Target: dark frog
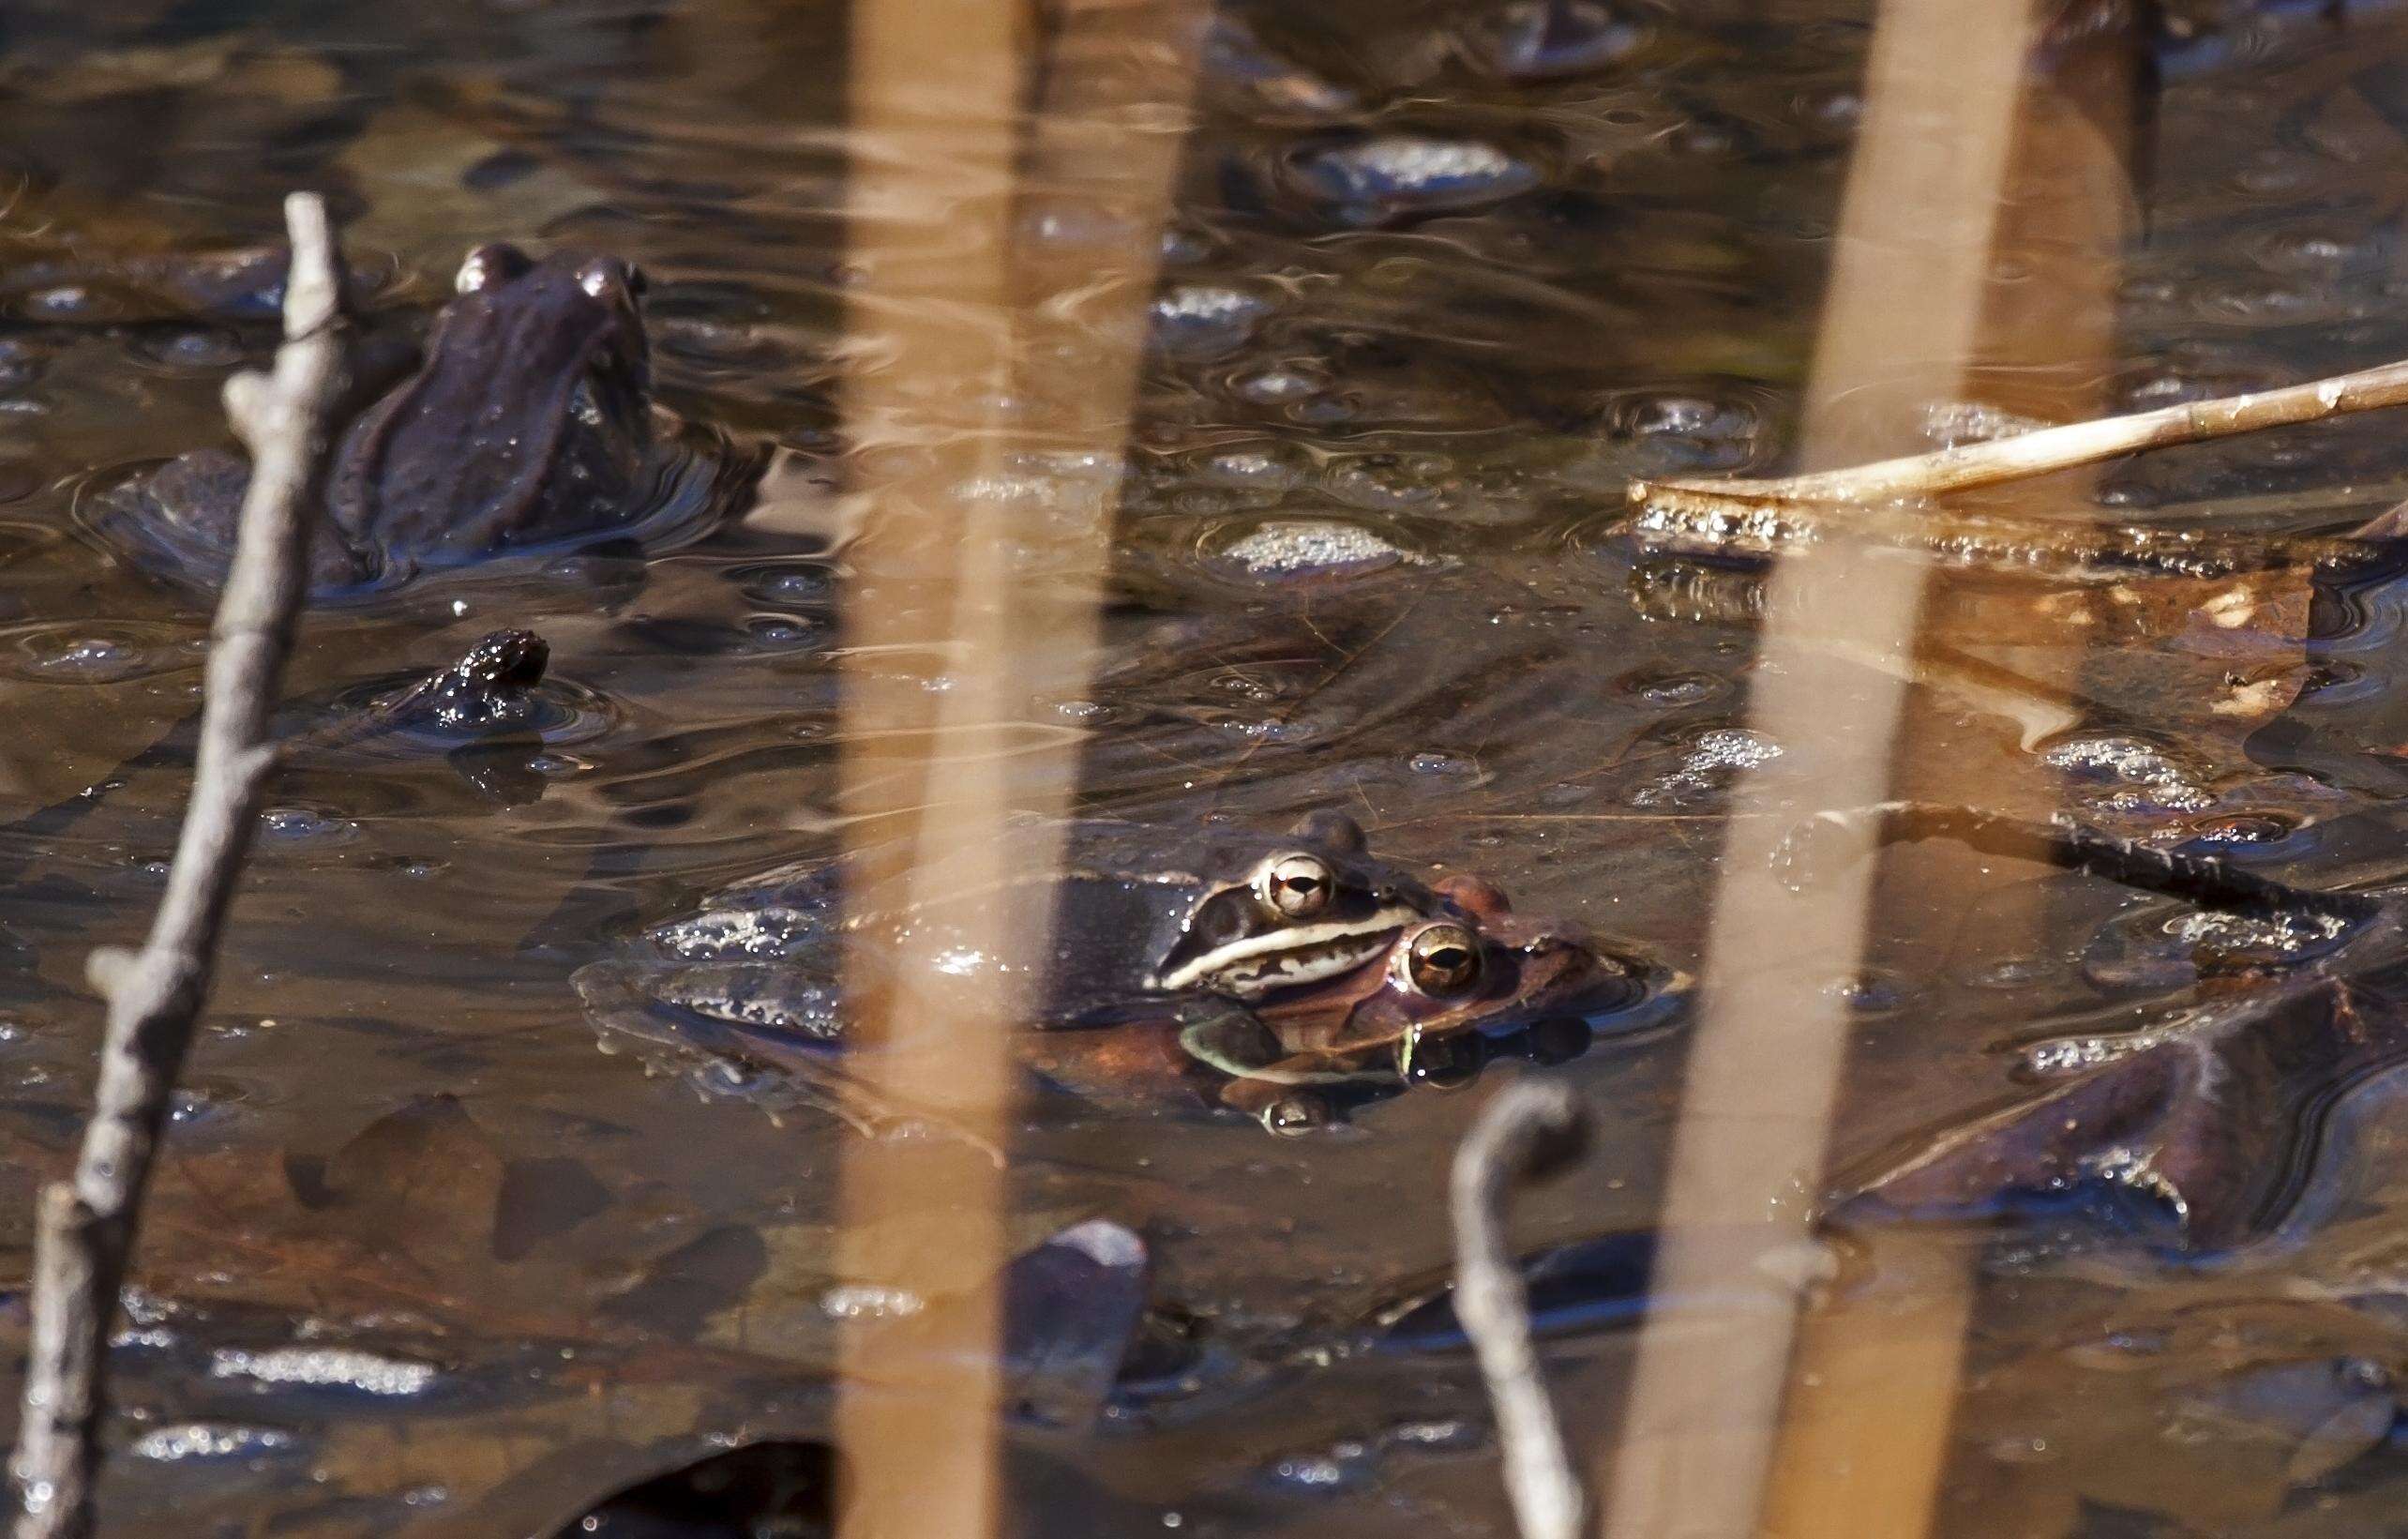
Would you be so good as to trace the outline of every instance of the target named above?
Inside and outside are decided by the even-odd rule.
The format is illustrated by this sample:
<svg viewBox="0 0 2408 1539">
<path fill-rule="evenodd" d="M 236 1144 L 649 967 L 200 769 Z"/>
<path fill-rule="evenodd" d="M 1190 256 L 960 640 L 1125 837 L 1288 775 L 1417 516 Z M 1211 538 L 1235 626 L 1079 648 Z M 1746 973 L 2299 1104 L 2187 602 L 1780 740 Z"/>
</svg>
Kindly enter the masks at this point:
<svg viewBox="0 0 2408 1539">
<path fill-rule="evenodd" d="M 1244 1110 L 1281 1131 L 1311 1126 L 1410 1084 L 1457 1083 L 1494 1052 L 1577 1052 L 1597 1027 L 1625 1030 L 1657 1019 L 1676 980 L 1647 959 L 1611 953 L 1571 929 L 1517 916 L 1488 884 L 1461 876 L 1426 883 L 1369 854 L 1359 828 L 1340 815 L 1317 815 L 1286 835 L 1153 827 L 1098 821 L 1071 823 L 1058 867 L 1031 848 L 1029 877 L 979 890 L 931 872 L 922 890 L 941 895 L 909 913 L 846 912 L 843 862 L 790 865 L 716 891 L 687 913 L 655 926 L 577 975 L 579 988 L 606 1029 L 700 1055 L 722 1083 L 771 1083 L 867 1125 L 900 1109 L 871 1105 L 841 1063 L 850 1027 L 841 984 L 877 976 L 889 959 L 874 939 L 908 927 L 930 956 L 960 955 L 964 963 L 922 982 L 920 1016 L 941 1020 L 945 988 L 973 996 L 995 981 L 974 946 L 943 943 L 990 903 L 1047 903 L 1053 915 L 1047 955 L 1017 1059 L 1043 1081 L 1093 1099 L 1204 1099 Z"/>
<path fill-rule="evenodd" d="M 407 373 L 358 415 L 339 439 L 325 481 L 325 516 L 310 553 L 310 585 L 319 593 L 397 583 L 426 568 L 460 566 L 517 551 L 565 546 L 613 536 L 655 539 L 704 526 L 745 492 L 756 467 L 752 457 L 659 425 L 652 404 L 649 351 L 638 304 L 646 283 L 638 268 L 611 258 L 561 252 L 534 261 L 506 244 L 473 249 L 457 273 L 455 298 L 435 320 L 415 370 L 375 345 L 359 350 L 363 386 Z M 89 518 L 101 533 L 153 570 L 215 584 L 226 570 L 250 468 L 228 450 L 191 451 L 94 500 Z"/>
</svg>

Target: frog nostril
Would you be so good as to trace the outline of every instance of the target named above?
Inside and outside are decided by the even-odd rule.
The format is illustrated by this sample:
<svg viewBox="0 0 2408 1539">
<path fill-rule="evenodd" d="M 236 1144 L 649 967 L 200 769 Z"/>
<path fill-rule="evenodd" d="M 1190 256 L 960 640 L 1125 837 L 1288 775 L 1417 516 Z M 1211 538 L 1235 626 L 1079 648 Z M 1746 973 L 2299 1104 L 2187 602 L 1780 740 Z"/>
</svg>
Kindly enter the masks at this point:
<svg viewBox="0 0 2408 1539">
<path fill-rule="evenodd" d="M 578 271 L 578 282 L 584 292 L 595 298 L 620 297 L 631 302 L 644 292 L 645 281 L 640 270 L 634 266 L 610 258 L 598 257 L 585 263 Z"/>
</svg>

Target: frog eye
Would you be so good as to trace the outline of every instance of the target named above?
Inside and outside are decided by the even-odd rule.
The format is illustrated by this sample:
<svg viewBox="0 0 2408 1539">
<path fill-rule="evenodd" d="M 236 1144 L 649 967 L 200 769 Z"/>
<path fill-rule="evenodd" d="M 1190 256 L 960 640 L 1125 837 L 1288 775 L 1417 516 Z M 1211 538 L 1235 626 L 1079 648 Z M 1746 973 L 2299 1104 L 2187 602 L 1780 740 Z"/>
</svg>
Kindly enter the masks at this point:
<svg viewBox="0 0 2408 1539">
<path fill-rule="evenodd" d="M 1401 981 L 1422 994 L 1445 997 L 1459 993 L 1475 984 L 1481 973 L 1482 949 L 1478 939 L 1465 927 L 1451 922 L 1437 921 L 1425 924 L 1410 934 L 1394 955 L 1392 965 Z"/>
<path fill-rule="evenodd" d="M 1310 854 L 1295 853 L 1277 857 L 1265 866 L 1257 878 L 1257 894 L 1268 909 L 1283 918 L 1308 919 L 1327 909 L 1335 886 L 1334 875 L 1325 862 Z"/>
<path fill-rule="evenodd" d="M 508 282 L 527 273 L 533 267 L 530 259 L 518 248 L 503 243 L 489 243 L 471 248 L 455 276 L 455 291 L 462 294 L 479 292 L 498 282 Z"/>
</svg>

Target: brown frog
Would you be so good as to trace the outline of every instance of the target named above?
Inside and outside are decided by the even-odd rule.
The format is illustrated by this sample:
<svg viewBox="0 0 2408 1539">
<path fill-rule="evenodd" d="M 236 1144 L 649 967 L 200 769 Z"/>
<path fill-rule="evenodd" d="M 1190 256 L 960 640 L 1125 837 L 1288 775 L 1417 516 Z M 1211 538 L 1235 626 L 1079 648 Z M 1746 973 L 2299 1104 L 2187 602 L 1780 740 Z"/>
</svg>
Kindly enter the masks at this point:
<svg viewBox="0 0 2408 1539">
<path fill-rule="evenodd" d="M 904 917 L 926 941 L 986 902 L 1049 902 L 1054 917 L 1051 948 L 1019 1060 L 1042 1079 L 1092 1099 L 1206 1099 L 1250 1113 L 1279 1132 L 1303 1130 L 1407 1085 L 1460 1083 L 1494 1049 L 1553 1056 L 1570 1035 L 1585 1046 L 1592 1023 L 1622 1030 L 1657 1019 L 1677 980 L 1647 959 L 1617 954 L 1569 928 L 1516 916 L 1489 884 L 1460 876 L 1428 883 L 1372 855 L 1350 819 L 1321 813 L 1287 833 L 1162 828 L 1094 819 L 1069 825 L 1066 860 L 1002 891 L 964 892 L 939 881 L 930 889 L 949 895 Z M 840 1063 L 850 1028 L 841 985 L 880 965 L 872 937 L 896 917 L 847 912 L 842 862 L 788 866 L 714 893 L 689 913 L 653 927 L 576 975 L 580 993 L 608 1031 L 700 1053 L 715 1064 L 770 1071 L 810 1101 L 866 1124 L 895 1109 L 866 1105 Z M 982 968 L 969 964 L 937 987 L 986 988 Z"/>
<path fill-rule="evenodd" d="M 325 482 L 326 515 L 310 552 L 310 586 L 319 593 L 398 584 L 422 569 L 456 566 L 519 550 L 561 546 L 605 536 L 658 536 L 664 521 L 722 512 L 751 478 L 752 462 L 740 455 L 702 467 L 654 422 L 648 344 L 638 305 L 646 282 L 639 268 L 614 258 L 561 251 L 535 261 L 510 245 L 475 247 L 457 272 L 456 296 L 434 322 L 419 366 L 366 408 L 339 439 Z M 229 450 L 214 448 L 189 452 L 96 500 L 90 521 L 145 567 L 214 586 L 226 569 L 250 467 Z"/>
</svg>

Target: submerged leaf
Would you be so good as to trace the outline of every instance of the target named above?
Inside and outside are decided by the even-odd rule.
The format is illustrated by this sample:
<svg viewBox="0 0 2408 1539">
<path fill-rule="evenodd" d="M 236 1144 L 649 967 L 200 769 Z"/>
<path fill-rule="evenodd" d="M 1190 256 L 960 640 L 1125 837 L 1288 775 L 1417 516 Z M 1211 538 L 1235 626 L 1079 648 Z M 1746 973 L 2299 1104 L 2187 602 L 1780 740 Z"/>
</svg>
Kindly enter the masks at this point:
<svg viewBox="0 0 2408 1539">
<path fill-rule="evenodd" d="M 325 1193 L 347 1227 L 372 1245 L 405 1254 L 429 1266 L 469 1263 L 489 1254 L 504 1173 L 504 1156 L 456 1098 L 444 1094 L 418 1099 L 370 1124 L 327 1160 L 322 1178 Z"/>
<path fill-rule="evenodd" d="M 2152 1239 L 2182 1250 L 2219 1249 L 2263 1236 L 2283 1215 L 2302 1185 L 2323 1100 L 2374 1069 L 2408 1057 L 2408 1018 L 2397 973 L 2400 926 L 2386 911 L 2345 944 L 2281 971 L 2209 984 L 2200 1003 L 2170 1023 L 2139 1033 L 2040 1042 L 2020 1051 L 2017 1079 L 2034 1088 L 1918 1136 L 1904 1153 L 1876 1161 L 1841 1184 L 1842 1202 L 1860 1216 L 1967 1217 L 2038 1202 L 2106 1199 L 2117 1216 Z"/>
</svg>

